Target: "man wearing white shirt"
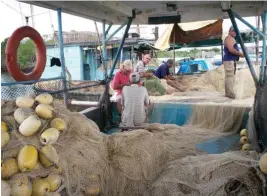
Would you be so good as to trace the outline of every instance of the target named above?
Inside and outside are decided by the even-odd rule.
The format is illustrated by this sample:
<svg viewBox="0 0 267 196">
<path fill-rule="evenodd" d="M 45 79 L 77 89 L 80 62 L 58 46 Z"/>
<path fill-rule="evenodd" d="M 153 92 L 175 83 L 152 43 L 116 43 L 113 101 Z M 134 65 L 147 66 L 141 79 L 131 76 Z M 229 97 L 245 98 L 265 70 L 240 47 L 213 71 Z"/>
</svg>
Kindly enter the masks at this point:
<svg viewBox="0 0 267 196">
<path fill-rule="evenodd" d="M 130 74 L 130 81 L 131 85 L 123 87 L 122 94 L 122 119 L 121 126 L 129 126 L 127 127 L 136 126 L 140 126 L 146 121 L 147 115 L 147 109 L 149 105 L 149 99 L 147 91 L 145 87 L 138 85 L 138 84 L 140 80 L 140 75 L 135 72 Z"/>
</svg>

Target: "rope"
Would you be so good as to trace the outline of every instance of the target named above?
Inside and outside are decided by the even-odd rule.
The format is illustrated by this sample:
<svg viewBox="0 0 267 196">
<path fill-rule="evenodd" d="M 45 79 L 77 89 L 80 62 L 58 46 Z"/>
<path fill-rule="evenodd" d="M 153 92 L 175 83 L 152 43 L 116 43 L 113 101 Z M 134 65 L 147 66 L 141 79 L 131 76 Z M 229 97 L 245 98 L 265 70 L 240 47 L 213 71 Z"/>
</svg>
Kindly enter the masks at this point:
<svg viewBox="0 0 267 196">
<path fill-rule="evenodd" d="M 21 12 L 17 10 L 11 6 L 7 4 L 1 0 L 2 3 L 8 7 L 12 9 L 23 16 L 26 17 L 26 15 L 25 15 Z"/>
<path fill-rule="evenodd" d="M 52 20 L 51 12 L 49 10 L 49 16 L 52 30 L 54 31 L 52 32 L 55 33 L 54 26 Z M 54 34 L 54 35 L 55 35 L 56 34 Z M 54 39 L 54 36 L 53 37 Z M 55 42 L 55 39 L 54 40 Z"/>
<path fill-rule="evenodd" d="M 24 15 L 21 11 L 19 11 L 13 7 L 9 5 L 1 0 L 2 3 L 8 7 L 12 9 L 18 13 L 25 17 L 30 17 L 28 18 L 41 15 L 49 13 L 50 15 L 50 11 L 45 12 L 37 14 L 36 14 L 29 16 Z M 20 2 L 19 3 L 20 5 Z"/>
<path fill-rule="evenodd" d="M 35 14 L 29 17 L 37 16 L 49 13 L 51 12 L 49 11 L 41 13 L 38 14 Z"/>
</svg>

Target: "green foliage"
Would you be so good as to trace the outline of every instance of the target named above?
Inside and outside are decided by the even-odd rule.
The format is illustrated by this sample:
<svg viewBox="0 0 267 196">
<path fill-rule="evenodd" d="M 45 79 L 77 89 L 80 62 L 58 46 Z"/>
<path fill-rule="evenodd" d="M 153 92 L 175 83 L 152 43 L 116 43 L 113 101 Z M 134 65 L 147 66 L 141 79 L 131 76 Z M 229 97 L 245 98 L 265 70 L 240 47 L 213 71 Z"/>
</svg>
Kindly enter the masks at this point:
<svg viewBox="0 0 267 196">
<path fill-rule="evenodd" d="M 30 39 L 25 39 L 21 41 L 19 47 L 18 46 L 17 56 L 18 64 L 19 64 L 21 69 L 22 69 L 28 68 L 35 65 L 32 64 L 36 61 L 35 50 L 35 46 L 34 42 Z M 6 70 L 5 57 L 5 50 L 8 38 L 5 39 L 5 40 L 1 42 L 1 67 L 4 72 Z"/>
<path fill-rule="evenodd" d="M 197 49 L 196 48 L 186 51 L 176 51 L 175 54 L 176 57 L 195 57 L 200 54 L 201 54 L 201 51 L 206 51 L 206 52 L 210 51 L 214 51 L 216 54 L 220 54 L 220 49 L 215 47 L 211 49 L 201 49 L 203 50 Z M 173 58 L 173 51 L 159 51 L 161 52 L 157 52 L 157 57 L 160 58 Z"/>
<path fill-rule="evenodd" d="M 7 37 L 6 39 L 4 39 L 1 43 L 1 66 L 2 70 L 6 70 L 5 61 L 5 50 L 8 39 Z"/>
<path fill-rule="evenodd" d="M 18 64 L 19 64 L 21 69 L 28 68 L 26 67 L 32 66 L 33 62 L 36 60 L 35 53 L 35 46 L 34 42 L 30 39 L 26 39 L 24 40 L 26 41 L 22 40 L 18 49 L 17 55 L 18 59 Z"/>
</svg>

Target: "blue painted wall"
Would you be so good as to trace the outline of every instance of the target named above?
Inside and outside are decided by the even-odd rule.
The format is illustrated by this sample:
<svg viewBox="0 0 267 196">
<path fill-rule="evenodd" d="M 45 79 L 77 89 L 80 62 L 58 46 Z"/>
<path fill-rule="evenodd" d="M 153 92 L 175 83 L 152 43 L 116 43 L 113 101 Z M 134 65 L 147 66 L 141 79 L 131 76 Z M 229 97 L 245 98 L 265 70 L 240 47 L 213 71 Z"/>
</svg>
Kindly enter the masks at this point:
<svg viewBox="0 0 267 196">
<path fill-rule="evenodd" d="M 94 49 L 90 49 L 85 52 L 85 55 L 81 46 L 75 46 L 71 45 L 73 46 L 65 46 L 64 49 L 65 62 L 67 67 L 71 74 L 73 80 L 103 80 L 104 78 L 104 74 L 103 70 L 97 68 L 100 66 L 100 61 L 95 59 L 97 58 Z M 51 58 L 55 57 L 59 58 L 60 56 L 59 52 L 59 48 L 49 47 L 47 47 L 47 58 L 46 67 L 44 72 L 41 77 L 42 78 L 48 78 L 57 77 L 61 75 L 61 68 L 56 66 L 50 67 L 50 62 Z M 114 58 L 117 51 L 117 48 L 115 48 L 111 50 L 108 50 L 107 55 L 108 55 L 108 59 L 112 59 Z M 123 51 L 123 56 L 122 60 L 130 59 L 130 52 L 128 51 Z M 84 70 L 84 63 L 89 65 L 89 71 L 88 69 Z M 118 70 L 119 69 L 114 69 L 114 75 Z M 108 69 L 108 74 L 110 70 L 111 69 Z M 83 56 L 85 56 L 85 59 L 83 59 Z M 122 58 L 119 58 L 119 62 L 120 60 Z M 87 72 L 90 71 L 90 73 Z"/>
<path fill-rule="evenodd" d="M 80 46 L 65 46 L 64 49 L 65 63 L 67 67 L 71 74 L 73 80 L 82 80 L 84 79 L 83 72 L 83 64 L 82 51 Z M 57 66 L 50 67 L 50 62 L 51 58 L 55 57 L 59 58 L 60 57 L 59 48 L 49 48 L 51 47 L 47 48 L 47 59 L 46 66 L 45 70 L 42 75 L 41 78 L 47 78 L 56 77 L 61 75 L 61 67 L 57 67 Z"/>
</svg>

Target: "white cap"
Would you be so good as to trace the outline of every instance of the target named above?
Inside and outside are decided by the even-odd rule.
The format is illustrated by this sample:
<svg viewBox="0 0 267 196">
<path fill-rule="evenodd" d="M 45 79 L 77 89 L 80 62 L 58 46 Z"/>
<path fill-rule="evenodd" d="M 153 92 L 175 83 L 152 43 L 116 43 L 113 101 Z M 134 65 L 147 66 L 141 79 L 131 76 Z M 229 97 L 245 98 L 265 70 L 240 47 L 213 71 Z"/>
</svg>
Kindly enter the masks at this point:
<svg viewBox="0 0 267 196">
<path fill-rule="evenodd" d="M 139 73 L 135 72 L 134 72 L 130 74 L 130 82 L 133 83 L 138 83 L 140 79 L 140 77 Z"/>
</svg>

